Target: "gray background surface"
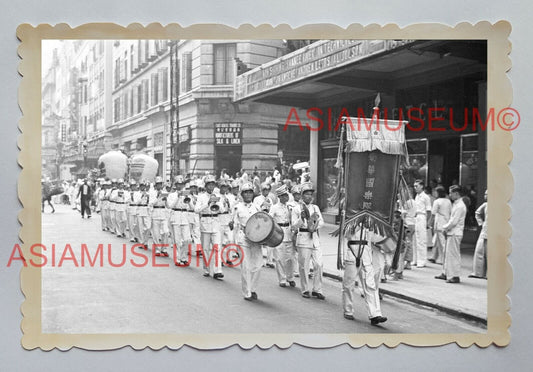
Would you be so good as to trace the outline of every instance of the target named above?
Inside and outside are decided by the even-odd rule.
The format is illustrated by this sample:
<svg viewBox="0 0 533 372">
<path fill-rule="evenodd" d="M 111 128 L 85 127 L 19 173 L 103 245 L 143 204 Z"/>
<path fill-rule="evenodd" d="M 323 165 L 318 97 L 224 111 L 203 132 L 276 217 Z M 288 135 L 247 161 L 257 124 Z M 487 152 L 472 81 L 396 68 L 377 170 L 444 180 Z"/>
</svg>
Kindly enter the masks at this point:
<svg viewBox="0 0 533 372">
<path fill-rule="evenodd" d="M 127 1 L 93 0 L 76 4 L 71 0 L 3 2 L 1 13 L 2 22 L 0 70 L 1 75 L 0 180 L 0 235 L 3 239 L 0 251 L 0 328 L 1 332 L 0 367 L 1 371 L 36 370 L 70 371 L 75 370 L 112 371 L 123 370 L 250 370 L 343 370 L 367 368 L 371 370 L 471 370 L 512 371 L 529 370 L 533 359 L 529 342 L 532 331 L 531 310 L 531 271 L 532 254 L 530 212 L 533 206 L 530 189 L 533 178 L 531 168 L 532 109 L 530 104 L 531 64 L 533 57 L 531 19 L 533 6 L 527 1 L 442 1 L 416 0 L 408 1 L 365 1 L 305 0 L 297 1 L 273 0 L 260 2 L 248 1 Z M 104 352 L 93 352 L 75 349 L 67 352 L 56 351 L 44 352 L 40 350 L 26 351 L 20 346 L 21 332 L 20 306 L 23 301 L 19 283 L 20 266 L 6 267 L 11 250 L 18 239 L 19 224 L 16 217 L 20 209 L 16 188 L 19 171 L 16 140 L 19 133 L 17 123 L 21 116 L 17 103 L 17 93 L 19 85 L 16 27 L 22 23 L 69 23 L 72 27 L 89 22 L 113 22 L 125 25 L 135 22 L 179 23 L 184 26 L 196 23 L 223 23 L 235 27 L 243 23 L 258 25 L 262 23 L 300 25 L 311 23 L 333 23 L 345 27 L 351 23 L 376 24 L 397 23 L 400 27 L 419 22 L 439 22 L 451 25 L 464 21 L 475 23 L 485 19 L 493 23 L 502 19 L 510 21 L 513 29 L 510 39 L 513 45 L 511 57 L 513 65 L 509 75 L 513 85 L 513 107 L 520 111 L 522 121 L 512 144 L 514 156 L 511 166 L 515 182 L 515 193 L 510 203 L 513 214 L 511 222 L 514 230 L 512 238 L 513 252 L 510 257 L 514 272 L 514 284 L 510 293 L 513 319 L 511 344 L 505 348 L 491 347 L 485 350 L 475 346 L 464 350 L 454 345 L 435 348 L 417 348 L 402 346 L 392 349 L 383 347 L 375 349 L 364 348 L 354 350 L 346 345 L 328 350 L 315 350 L 294 346 L 288 350 L 277 349 L 244 351 L 235 346 L 226 350 L 207 352 L 185 347 L 178 351 L 135 351 L 130 348 Z"/>
</svg>

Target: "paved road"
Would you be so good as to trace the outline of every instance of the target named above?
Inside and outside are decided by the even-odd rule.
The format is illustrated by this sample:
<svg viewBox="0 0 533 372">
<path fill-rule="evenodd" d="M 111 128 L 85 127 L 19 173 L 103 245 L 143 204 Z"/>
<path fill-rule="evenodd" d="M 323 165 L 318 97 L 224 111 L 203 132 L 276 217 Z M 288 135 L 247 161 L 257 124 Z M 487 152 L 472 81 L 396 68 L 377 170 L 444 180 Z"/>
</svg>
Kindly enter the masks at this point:
<svg viewBox="0 0 533 372">
<path fill-rule="evenodd" d="M 142 264 L 145 260 L 131 252 L 132 243 L 101 230 L 99 214 L 90 219 L 82 219 L 78 213 L 67 206 L 57 206 L 55 214 L 46 213 L 42 215 L 42 235 L 48 261 L 42 270 L 42 325 L 44 333 L 166 333 L 189 334 L 224 333 L 474 333 L 487 331 L 474 324 L 388 297 L 382 303 L 383 314 L 390 320 L 378 327 L 370 325 L 362 297 L 356 303 L 356 321 L 345 320 L 342 315 L 341 302 L 341 283 L 325 277 L 324 286 L 325 301 L 301 298 L 299 288 L 282 288 L 278 286 L 274 269 L 263 268 L 258 290 L 259 300 L 253 302 L 243 301 L 240 289 L 240 268 L 224 268 L 225 277 L 223 281 L 202 277 L 202 267 L 197 267 L 194 256 L 191 267 L 174 267 L 171 257 L 155 257 L 155 266 L 150 256 L 148 265 L 136 267 L 131 263 Z M 103 244 L 103 267 L 91 267 L 86 257 L 82 266 L 82 243 L 86 244 L 91 259 L 96 255 L 98 244 Z M 55 244 L 55 262 L 52 266 L 52 244 Z M 124 260 L 123 267 L 112 267 L 109 260 L 117 266 Z M 137 248 L 132 249 L 138 253 L 150 255 Z M 62 266 L 58 266 L 63 255 Z M 66 248 L 67 243 L 72 249 Z"/>
</svg>

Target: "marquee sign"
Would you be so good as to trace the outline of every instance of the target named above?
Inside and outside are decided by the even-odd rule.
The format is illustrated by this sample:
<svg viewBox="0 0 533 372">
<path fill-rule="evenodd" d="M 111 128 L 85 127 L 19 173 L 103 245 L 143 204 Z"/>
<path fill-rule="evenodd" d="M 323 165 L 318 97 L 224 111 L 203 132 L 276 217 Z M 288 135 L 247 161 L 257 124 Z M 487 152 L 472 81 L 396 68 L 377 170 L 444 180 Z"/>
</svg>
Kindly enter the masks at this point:
<svg viewBox="0 0 533 372">
<path fill-rule="evenodd" d="M 414 40 L 324 40 L 316 42 L 249 71 L 235 78 L 234 100 L 238 101 L 271 90 L 282 87 L 315 75 L 333 70 L 337 68 L 402 46 L 414 42 Z"/>
</svg>

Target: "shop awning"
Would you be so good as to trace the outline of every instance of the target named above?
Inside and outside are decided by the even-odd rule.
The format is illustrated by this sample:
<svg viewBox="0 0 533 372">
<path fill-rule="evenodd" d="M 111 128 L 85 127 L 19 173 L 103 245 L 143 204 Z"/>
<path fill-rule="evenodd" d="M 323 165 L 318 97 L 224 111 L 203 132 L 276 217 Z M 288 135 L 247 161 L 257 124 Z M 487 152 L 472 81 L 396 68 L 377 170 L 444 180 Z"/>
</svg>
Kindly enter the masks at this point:
<svg viewBox="0 0 533 372">
<path fill-rule="evenodd" d="M 321 40 L 237 76 L 235 80 L 234 101 L 239 102 L 250 101 L 299 107 L 312 107 L 323 106 L 372 97 L 378 92 L 387 94 L 399 89 L 447 80 L 456 77 L 485 72 L 486 68 L 486 42 L 482 40 L 430 40 Z"/>
</svg>

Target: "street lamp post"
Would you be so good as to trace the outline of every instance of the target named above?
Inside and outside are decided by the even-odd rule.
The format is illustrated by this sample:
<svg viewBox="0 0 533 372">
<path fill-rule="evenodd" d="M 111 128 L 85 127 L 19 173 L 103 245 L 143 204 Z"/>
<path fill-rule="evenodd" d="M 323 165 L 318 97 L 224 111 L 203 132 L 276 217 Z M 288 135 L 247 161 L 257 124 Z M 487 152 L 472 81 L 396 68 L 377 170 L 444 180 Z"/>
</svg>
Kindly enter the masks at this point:
<svg viewBox="0 0 533 372">
<path fill-rule="evenodd" d="M 171 75 L 170 99 L 171 109 L 170 114 L 171 118 L 170 123 L 170 154 L 171 158 L 170 165 L 170 174 L 171 182 L 173 182 L 174 177 L 179 172 L 178 151 L 178 146 L 179 140 L 178 136 L 179 126 L 179 102 L 180 78 L 178 52 L 178 46 L 179 40 L 172 40 L 170 46 L 170 77 Z"/>
</svg>

